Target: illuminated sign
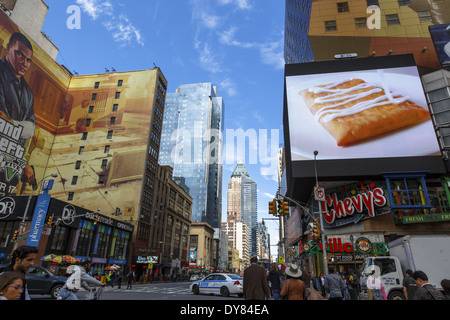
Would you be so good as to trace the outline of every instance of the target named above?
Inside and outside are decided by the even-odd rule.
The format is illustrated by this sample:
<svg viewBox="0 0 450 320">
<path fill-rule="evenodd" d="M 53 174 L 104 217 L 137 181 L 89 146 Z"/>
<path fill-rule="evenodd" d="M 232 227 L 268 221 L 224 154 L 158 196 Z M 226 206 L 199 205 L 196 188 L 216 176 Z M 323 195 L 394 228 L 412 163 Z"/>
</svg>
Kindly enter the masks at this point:
<svg viewBox="0 0 450 320">
<path fill-rule="evenodd" d="M 330 198 L 329 194 L 325 196 L 325 201 L 321 202 L 323 216 L 326 223 L 333 224 L 337 218 L 342 218 L 353 215 L 356 213 L 362 213 L 365 209 L 370 217 L 375 217 L 375 206 L 382 207 L 387 204 L 383 189 L 378 187 L 366 193 L 358 194 L 352 197 L 339 200 L 337 195 L 335 192 Z"/>
</svg>

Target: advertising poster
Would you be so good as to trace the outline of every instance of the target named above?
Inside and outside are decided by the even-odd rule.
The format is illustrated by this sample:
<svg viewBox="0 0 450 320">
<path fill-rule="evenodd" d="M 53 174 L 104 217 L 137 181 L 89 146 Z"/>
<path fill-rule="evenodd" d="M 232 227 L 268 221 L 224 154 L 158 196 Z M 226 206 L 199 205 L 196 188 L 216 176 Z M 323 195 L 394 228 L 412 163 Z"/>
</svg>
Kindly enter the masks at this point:
<svg viewBox="0 0 450 320">
<path fill-rule="evenodd" d="M 38 188 L 38 183 L 42 180 L 59 119 L 60 109 L 63 104 L 70 78 L 63 68 L 54 61 L 10 20 L 4 13 L 0 11 L 0 196 L 11 195 L 25 195 L 29 194 Z"/>
</svg>

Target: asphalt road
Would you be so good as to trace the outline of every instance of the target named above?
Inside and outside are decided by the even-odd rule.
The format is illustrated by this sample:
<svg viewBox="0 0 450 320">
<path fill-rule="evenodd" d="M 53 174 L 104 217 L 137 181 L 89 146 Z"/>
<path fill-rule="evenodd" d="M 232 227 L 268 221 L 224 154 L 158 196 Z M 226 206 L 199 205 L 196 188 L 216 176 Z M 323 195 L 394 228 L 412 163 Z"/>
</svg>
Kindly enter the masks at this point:
<svg viewBox="0 0 450 320">
<path fill-rule="evenodd" d="M 212 301 L 217 300 L 223 300 L 233 302 L 240 302 L 244 300 L 236 295 L 231 295 L 228 297 L 223 297 L 219 295 L 212 295 L 206 294 L 194 295 L 189 288 L 191 282 L 184 281 L 186 282 L 172 282 L 164 283 L 142 284 L 134 284 L 131 289 L 126 289 L 126 284 L 122 285 L 121 289 L 116 287 L 112 288 L 109 286 L 104 288 L 100 298 L 100 300 L 170 300 L 189 300 L 193 301 L 204 300 L 208 300 Z M 51 296 L 41 295 L 31 295 L 32 300 L 49 300 Z M 77 293 L 78 299 L 83 300 L 87 292 L 82 289 Z"/>
</svg>

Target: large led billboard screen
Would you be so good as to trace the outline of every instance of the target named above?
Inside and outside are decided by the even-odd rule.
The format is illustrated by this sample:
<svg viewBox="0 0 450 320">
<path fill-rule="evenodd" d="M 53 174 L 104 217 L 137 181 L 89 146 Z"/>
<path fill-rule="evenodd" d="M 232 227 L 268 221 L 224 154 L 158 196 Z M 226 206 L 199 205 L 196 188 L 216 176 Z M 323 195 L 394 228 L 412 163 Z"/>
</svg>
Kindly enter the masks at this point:
<svg viewBox="0 0 450 320">
<path fill-rule="evenodd" d="M 382 172 L 423 170 L 433 172 L 445 172 L 443 161 L 420 78 L 412 55 L 401 55 L 384 57 L 329 61 L 286 65 L 285 76 L 285 101 L 284 118 L 286 154 L 292 178 L 314 178 L 314 152 L 318 151 L 316 159 L 320 177 L 348 177 L 378 175 Z"/>
</svg>

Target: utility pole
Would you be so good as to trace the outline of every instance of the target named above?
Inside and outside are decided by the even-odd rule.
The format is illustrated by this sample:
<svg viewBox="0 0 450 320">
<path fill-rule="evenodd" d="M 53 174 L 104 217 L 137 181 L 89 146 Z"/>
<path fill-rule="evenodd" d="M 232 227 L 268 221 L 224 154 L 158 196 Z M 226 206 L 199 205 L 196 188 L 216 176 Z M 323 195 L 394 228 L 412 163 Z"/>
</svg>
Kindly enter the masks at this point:
<svg viewBox="0 0 450 320">
<path fill-rule="evenodd" d="M 324 264 L 325 274 L 328 275 L 328 263 L 326 245 L 325 247 L 326 239 L 325 232 L 323 225 L 322 203 L 323 202 L 318 200 L 319 210 L 320 225 L 321 233 L 321 237 L 323 250 L 323 254 Z M 319 188 L 317 171 L 316 162 L 316 158 L 318 154 L 318 150 L 314 150 L 314 164 L 315 172 L 316 184 L 316 188 Z"/>
</svg>

